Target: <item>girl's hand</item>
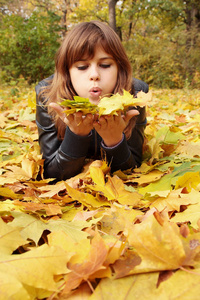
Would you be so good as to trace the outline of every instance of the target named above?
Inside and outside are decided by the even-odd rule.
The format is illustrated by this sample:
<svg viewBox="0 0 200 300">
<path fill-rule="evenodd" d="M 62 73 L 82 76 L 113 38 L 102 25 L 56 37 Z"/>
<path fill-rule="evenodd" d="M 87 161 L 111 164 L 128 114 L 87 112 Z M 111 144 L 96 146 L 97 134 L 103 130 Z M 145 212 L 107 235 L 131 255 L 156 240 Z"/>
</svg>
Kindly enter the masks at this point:
<svg viewBox="0 0 200 300">
<path fill-rule="evenodd" d="M 116 145 L 122 140 L 123 134 L 124 129 L 126 128 L 131 118 L 136 116 L 140 113 L 136 110 L 130 110 L 125 114 L 127 115 L 122 115 L 119 111 L 118 116 L 111 115 L 113 116 L 102 116 L 98 119 L 99 120 L 94 122 L 94 127 L 95 129 L 102 138 L 104 142 L 105 146 L 112 147 Z"/>
<path fill-rule="evenodd" d="M 81 111 L 71 114 L 67 116 L 63 111 L 67 109 L 64 109 L 59 105 L 56 103 L 50 103 L 49 105 L 54 109 L 62 120 L 69 128 L 74 134 L 81 136 L 87 136 L 93 128 L 93 116 L 92 114 L 88 114 L 85 116 L 84 117 Z"/>
</svg>

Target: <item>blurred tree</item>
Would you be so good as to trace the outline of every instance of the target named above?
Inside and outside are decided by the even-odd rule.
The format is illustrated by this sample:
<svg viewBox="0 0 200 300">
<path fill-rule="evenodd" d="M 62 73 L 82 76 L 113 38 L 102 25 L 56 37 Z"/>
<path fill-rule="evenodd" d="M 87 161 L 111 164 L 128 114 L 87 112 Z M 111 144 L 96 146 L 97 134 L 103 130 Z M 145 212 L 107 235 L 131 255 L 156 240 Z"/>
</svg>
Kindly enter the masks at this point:
<svg viewBox="0 0 200 300">
<path fill-rule="evenodd" d="M 119 0 L 110 0 L 106 1 L 96 0 L 0 0 L 0 35 L 1 40 L 0 51 L 0 62 L 4 78 L 16 77 L 21 74 L 30 81 L 38 79 L 53 71 L 53 58 L 60 41 L 70 28 L 79 22 L 97 19 L 107 23 L 118 33 L 126 49 L 132 65 L 135 76 L 159 87 L 182 87 L 186 84 L 195 87 L 200 87 L 200 0 Z"/>
<path fill-rule="evenodd" d="M 1 25 L 0 32 L 1 45 L 0 46 L 0 51 L 1 77 L 5 80 L 9 80 L 11 77 L 16 79 L 20 76 L 22 76 L 31 83 L 35 82 L 48 76 L 54 71 L 54 59 L 55 53 L 59 45 L 59 39 L 60 25 L 59 27 L 60 17 L 49 11 L 48 11 L 47 15 L 43 16 L 38 12 L 33 12 L 30 17 L 26 18 L 13 14 L 5 16 Z"/>
<path fill-rule="evenodd" d="M 117 0 L 108 0 L 109 17 L 109 24 L 111 28 L 115 31 L 117 31 L 116 24 L 116 13 L 115 9 L 116 3 L 119 1 Z"/>
</svg>

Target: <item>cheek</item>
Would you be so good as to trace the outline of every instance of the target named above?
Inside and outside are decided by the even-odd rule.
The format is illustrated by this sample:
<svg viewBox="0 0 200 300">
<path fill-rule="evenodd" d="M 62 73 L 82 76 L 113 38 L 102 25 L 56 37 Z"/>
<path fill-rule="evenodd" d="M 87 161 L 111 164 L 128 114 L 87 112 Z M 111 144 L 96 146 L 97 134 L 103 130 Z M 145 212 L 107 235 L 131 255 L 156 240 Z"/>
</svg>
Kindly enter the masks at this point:
<svg viewBox="0 0 200 300">
<path fill-rule="evenodd" d="M 80 82 L 79 77 L 76 71 L 77 70 L 73 70 L 73 69 L 69 71 L 71 82 L 72 85 L 77 94 L 79 93 L 79 89 L 81 85 L 81 80 Z"/>
<path fill-rule="evenodd" d="M 72 68 L 71 70 L 70 68 L 69 72 L 72 85 L 74 86 L 75 82 L 75 77 L 76 79 L 75 73 Z"/>
<path fill-rule="evenodd" d="M 118 72 L 116 69 L 115 72 L 114 71 L 111 77 L 113 84 L 113 90 L 116 85 L 117 84 Z"/>
</svg>

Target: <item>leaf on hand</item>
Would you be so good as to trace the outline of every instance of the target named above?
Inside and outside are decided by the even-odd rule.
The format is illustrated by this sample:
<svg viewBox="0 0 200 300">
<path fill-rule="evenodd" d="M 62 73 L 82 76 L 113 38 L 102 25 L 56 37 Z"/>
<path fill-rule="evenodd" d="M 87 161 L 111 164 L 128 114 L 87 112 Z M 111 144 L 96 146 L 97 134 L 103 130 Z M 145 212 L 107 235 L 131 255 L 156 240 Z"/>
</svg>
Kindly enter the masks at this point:
<svg viewBox="0 0 200 300">
<path fill-rule="evenodd" d="M 88 98 L 83 98 L 78 96 L 74 96 L 74 100 L 63 100 L 60 104 L 60 105 L 68 108 L 64 111 L 67 115 L 72 114 L 79 111 L 82 111 L 84 115 L 88 114 L 89 113 L 93 114 L 97 113 L 100 115 L 113 115 L 111 114 L 117 115 L 118 110 L 119 111 L 125 111 L 130 107 L 134 106 L 134 107 L 138 106 L 143 107 L 151 100 L 151 92 L 147 93 L 141 92 L 138 93 L 136 98 L 127 91 L 123 90 L 123 96 L 118 93 L 113 95 L 109 97 L 102 97 L 99 102 L 98 105 L 91 104 Z"/>
<path fill-rule="evenodd" d="M 88 114 L 89 113 L 93 114 L 97 113 L 97 106 L 91 103 L 90 102 L 88 98 L 78 97 L 80 96 L 74 96 L 74 100 L 64 100 L 59 104 L 62 106 L 66 107 L 68 108 L 64 111 L 66 115 L 72 114 L 79 111 L 82 111 L 84 115 Z"/>
</svg>

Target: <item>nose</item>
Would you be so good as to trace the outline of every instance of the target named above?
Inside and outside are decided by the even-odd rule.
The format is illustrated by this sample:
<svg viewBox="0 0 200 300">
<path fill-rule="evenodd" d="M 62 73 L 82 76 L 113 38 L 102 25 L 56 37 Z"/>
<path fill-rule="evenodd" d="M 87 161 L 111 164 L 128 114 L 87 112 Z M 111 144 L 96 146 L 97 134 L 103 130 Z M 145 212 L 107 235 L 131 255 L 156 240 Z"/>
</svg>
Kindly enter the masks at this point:
<svg viewBox="0 0 200 300">
<path fill-rule="evenodd" d="M 98 66 L 94 65 L 90 67 L 90 80 L 97 81 L 100 79 L 100 75 L 98 70 Z"/>
</svg>

